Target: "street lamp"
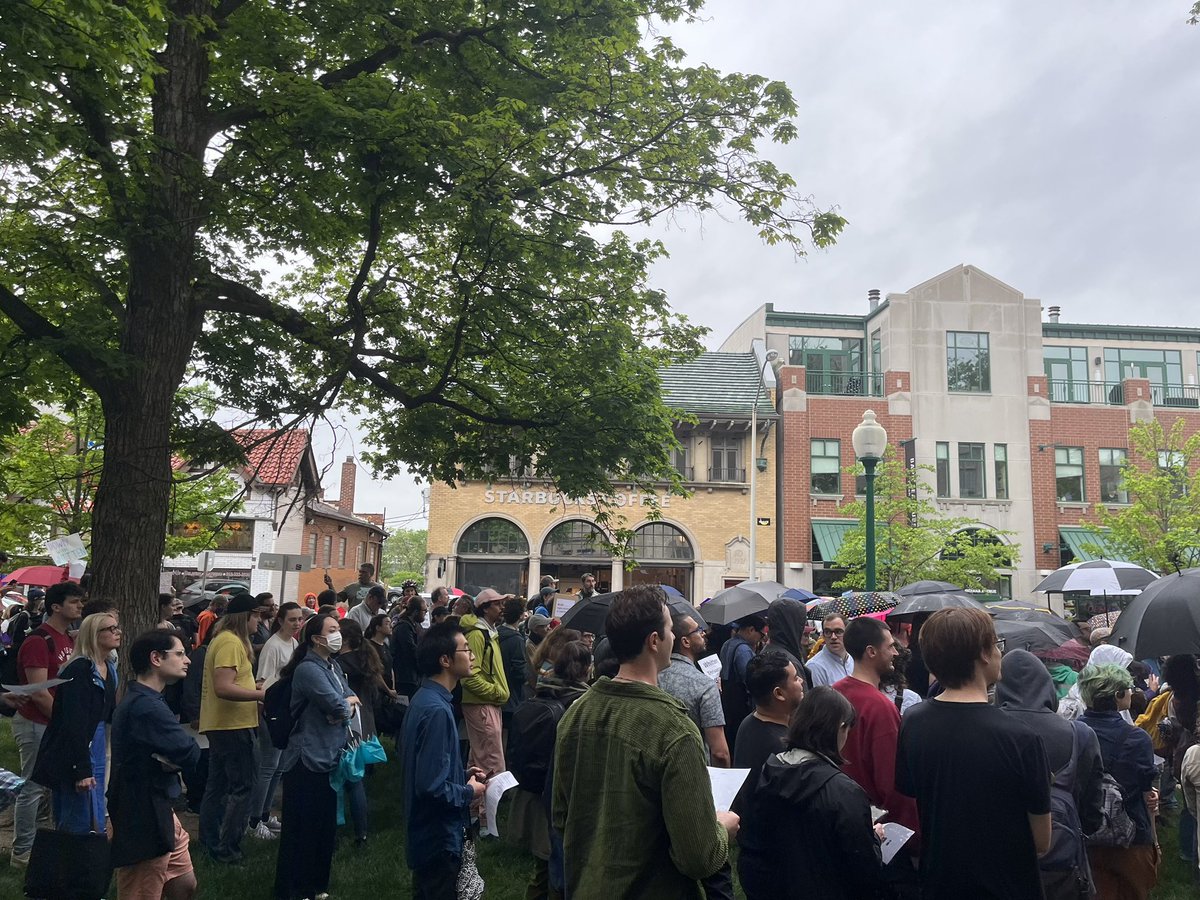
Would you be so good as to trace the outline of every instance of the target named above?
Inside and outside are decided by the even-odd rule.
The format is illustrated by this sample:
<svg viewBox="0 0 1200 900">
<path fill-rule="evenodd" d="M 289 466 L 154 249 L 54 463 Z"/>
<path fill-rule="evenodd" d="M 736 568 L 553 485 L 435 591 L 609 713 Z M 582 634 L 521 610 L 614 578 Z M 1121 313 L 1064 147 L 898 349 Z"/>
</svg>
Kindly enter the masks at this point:
<svg viewBox="0 0 1200 900">
<path fill-rule="evenodd" d="M 866 590 L 873 592 L 876 588 L 876 545 L 874 503 L 874 481 L 876 465 L 881 460 L 887 445 L 887 435 L 885 429 L 876 420 L 876 415 L 873 410 L 867 409 L 860 424 L 852 432 L 852 443 L 856 458 L 864 465 L 866 480 Z"/>
<path fill-rule="evenodd" d="M 752 410 L 751 455 L 750 479 L 749 552 L 749 580 L 753 581 L 757 580 L 756 534 L 757 525 L 756 506 L 756 475 L 759 468 L 757 433 L 757 405 L 760 393 L 760 387 L 765 383 L 765 371 L 779 356 L 778 351 L 772 349 L 767 351 L 761 368 L 758 373 L 759 378 L 755 385 L 755 392 Z M 766 460 L 762 459 L 762 467 L 765 472 Z"/>
</svg>

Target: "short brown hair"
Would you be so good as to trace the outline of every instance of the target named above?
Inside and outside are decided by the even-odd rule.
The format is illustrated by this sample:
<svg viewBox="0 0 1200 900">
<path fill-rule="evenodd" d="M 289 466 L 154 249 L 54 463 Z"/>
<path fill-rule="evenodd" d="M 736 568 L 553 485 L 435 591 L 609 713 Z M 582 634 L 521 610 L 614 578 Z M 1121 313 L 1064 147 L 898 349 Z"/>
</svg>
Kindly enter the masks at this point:
<svg viewBox="0 0 1200 900">
<path fill-rule="evenodd" d="M 976 661 L 995 644 L 996 636 L 991 616 L 982 610 L 965 608 L 946 608 L 933 613 L 919 630 L 919 645 L 927 668 L 945 688 L 960 688 L 974 678 Z"/>
<path fill-rule="evenodd" d="M 665 641 L 667 636 L 663 624 L 663 611 L 667 599 L 663 590 L 656 585 L 637 585 L 625 589 L 614 597 L 606 617 L 605 632 L 613 652 L 619 662 L 623 663 L 634 659 L 642 653 L 646 640 L 651 633 L 656 633 Z"/>
</svg>

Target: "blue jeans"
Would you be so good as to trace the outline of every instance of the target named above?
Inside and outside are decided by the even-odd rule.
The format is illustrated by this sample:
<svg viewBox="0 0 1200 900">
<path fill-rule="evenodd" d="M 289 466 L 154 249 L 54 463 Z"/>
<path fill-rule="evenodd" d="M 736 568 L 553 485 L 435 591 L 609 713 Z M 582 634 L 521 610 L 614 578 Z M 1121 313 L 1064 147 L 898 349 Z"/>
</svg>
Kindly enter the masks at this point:
<svg viewBox="0 0 1200 900">
<path fill-rule="evenodd" d="M 271 815 L 271 808 L 283 775 L 279 767 L 282 751 L 272 745 L 269 732 L 265 726 L 265 722 L 260 722 L 258 741 L 260 751 L 261 763 L 254 792 L 251 798 L 249 809 L 250 822 L 266 821 Z"/>
</svg>

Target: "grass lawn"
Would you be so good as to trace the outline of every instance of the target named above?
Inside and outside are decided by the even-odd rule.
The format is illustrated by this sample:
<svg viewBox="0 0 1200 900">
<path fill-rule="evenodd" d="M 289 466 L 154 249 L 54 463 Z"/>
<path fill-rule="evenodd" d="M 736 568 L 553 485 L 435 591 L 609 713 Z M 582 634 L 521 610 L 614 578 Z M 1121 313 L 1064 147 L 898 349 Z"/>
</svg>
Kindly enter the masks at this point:
<svg viewBox="0 0 1200 900">
<path fill-rule="evenodd" d="M 404 862 L 405 839 L 401 811 L 398 765 L 391 763 L 382 766 L 367 784 L 371 806 L 371 834 L 366 849 L 355 850 L 349 826 L 340 829 L 330 892 L 333 900 L 378 900 L 411 896 L 409 873 Z M 235 867 L 217 866 L 198 852 L 195 857 L 201 897 L 225 900 L 271 900 L 275 862 L 275 843 L 245 839 L 246 863 Z M 486 839 L 480 849 L 480 870 L 487 884 L 487 900 L 520 900 L 533 862 L 525 852 L 494 839 Z M 1176 828 L 1168 827 L 1160 835 L 1164 853 L 1159 886 L 1152 894 L 1153 900 L 1195 900 L 1197 892 L 1178 856 Z M 11 828 L 5 828 L 0 843 L 6 850 L 0 857 L 0 898 L 22 897 L 22 876 L 8 866 L 7 849 L 11 841 Z M 0 721 L 0 766 L 17 769 L 17 756 L 7 719 Z"/>
</svg>

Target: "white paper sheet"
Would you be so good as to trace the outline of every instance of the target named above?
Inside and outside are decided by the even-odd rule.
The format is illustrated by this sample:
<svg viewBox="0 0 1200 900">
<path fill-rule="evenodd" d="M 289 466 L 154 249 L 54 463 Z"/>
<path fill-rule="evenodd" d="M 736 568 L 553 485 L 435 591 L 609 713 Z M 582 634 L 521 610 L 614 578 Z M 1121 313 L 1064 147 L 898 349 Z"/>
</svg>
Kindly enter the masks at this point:
<svg viewBox="0 0 1200 900">
<path fill-rule="evenodd" d="M 901 848 L 912 836 L 915 832 L 898 823 L 891 822 L 883 825 L 885 836 L 881 846 L 882 860 L 885 865 L 889 863 Z"/>
<path fill-rule="evenodd" d="M 568 596 L 556 596 L 553 602 L 552 610 L 554 618 L 561 620 L 576 604 L 577 600 Z"/>
<path fill-rule="evenodd" d="M 703 673 L 715 681 L 719 681 L 721 672 L 722 665 L 718 655 L 715 654 L 699 659 L 699 667 Z"/>
<path fill-rule="evenodd" d="M 0 685 L 8 692 L 20 695 L 30 695 L 34 693 L 52 688 L 64 683 L 70 679 L 57 678 L 33 684 L 23 685 L 10 685 L 6 684 Z"/>
<path fill-rule="evenodd" d="M 504 793 L 511 788 L 517 786 L 518 780 L 511 772 L 505 771 L 494 775 L 487 782 L 484 805 L 485 809 L 486 824 L 482 830 L 483 834 L 499 837 L 497 818 L 499 803 Z"/>
<path fill-rule="evenodd" d="M 749 774 L 751 770 L 747 768 L 736 769 L 708 767 L 709 774 L 715 809 L 719 811 L 729 811 L 733 801 Z"/>
</svg>

